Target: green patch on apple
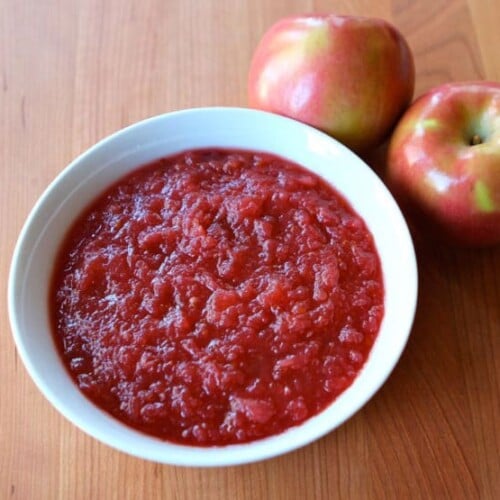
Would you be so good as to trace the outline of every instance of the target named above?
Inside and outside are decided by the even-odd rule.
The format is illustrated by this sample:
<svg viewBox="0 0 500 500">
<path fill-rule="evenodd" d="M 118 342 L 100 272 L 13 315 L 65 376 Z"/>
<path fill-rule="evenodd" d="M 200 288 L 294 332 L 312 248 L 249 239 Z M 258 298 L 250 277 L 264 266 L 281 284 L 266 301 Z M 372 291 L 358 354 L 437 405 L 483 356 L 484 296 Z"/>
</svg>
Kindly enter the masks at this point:
<svg viewBox="0 0 500 500">
<path fill-rule="evenodd" d="M 417 126 L 422 132 L 435 130 L 439 130 L 442 126 L 438 119 L 434 118 L 424 118 L 418 122 Z"/>
<path fill-rule="evenodd" d="M 474 196 L 476 204 L 479 210 L 484 212 L 491 213 L 495 211 L 495 205 L 491 196 L 490 190 L 486 184 L 481 180 L 477 180 L 474 186 Z"/>
<path fill-rule="evenodd" d="M 327 25 L 323 24 L 319 24 L 310 31 L 305 38 L 304 42 L 303 55 L 305 57 L 314 57 L 323 51 L 329 50 L 330 39 L 328 34 L 329 29 Z"/>
</svg>

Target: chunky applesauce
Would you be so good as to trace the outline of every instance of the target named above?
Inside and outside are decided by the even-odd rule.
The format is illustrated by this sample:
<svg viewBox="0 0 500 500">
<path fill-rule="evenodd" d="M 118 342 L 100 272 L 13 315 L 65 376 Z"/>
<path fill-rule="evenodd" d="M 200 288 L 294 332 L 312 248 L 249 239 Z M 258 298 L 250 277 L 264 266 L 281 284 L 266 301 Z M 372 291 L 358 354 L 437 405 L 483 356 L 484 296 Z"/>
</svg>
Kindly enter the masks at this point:
<svg viewBox="0 0 500 500">
<path fill-rule="evenodd" d="M 213 149 L 187 152 L 156 161 L 133 172 L 99 196 L 74 223 L 61 248 L 54 273 L 50 299 L 54 337 L 63 360 L 78 387 L 95 404 L 129 426 L 162 439 L 184 444 L 208 446 L 247 442 L 279 433 L 319 413 L 352 383 L 365 362 L 376 337 L 384 311 L 384 289 L 379 258 L 368 228 L 341 195 L 317 176 L 282 158 L 257 152 Z"/>
</svg>

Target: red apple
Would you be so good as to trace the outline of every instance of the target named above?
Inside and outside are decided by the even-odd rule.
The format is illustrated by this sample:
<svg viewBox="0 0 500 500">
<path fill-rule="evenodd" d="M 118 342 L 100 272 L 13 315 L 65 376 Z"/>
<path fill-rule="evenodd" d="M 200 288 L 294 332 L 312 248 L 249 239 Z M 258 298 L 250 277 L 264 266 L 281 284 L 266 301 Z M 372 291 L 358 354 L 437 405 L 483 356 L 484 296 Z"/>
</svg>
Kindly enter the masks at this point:
<svg viewBox="0 0 500 500">
<path fill-rule="evenodd" d="M 489 82 L 463 82 L 446 84 L 433 89 L 415 101 L 402 117 L 394 132 L 389 146 L 388 161 L 388 182 L 397 197 L 408 207 L 425 216 L 424 220 L 443 234 L 460 243 L 475 246 L 490 245 L 500 243 L 500 84 Z"/>
<path fill-rule="evenodd" d="M 380 19 L 331 15 L 312 15 L 286 18 L 274 25 L 263 37 L 254 54 L 249 73 L 249 106 L 288 116 L 323 130 L 353 149 L 362 150 L 379 145 L 389 133 L 399 117 L 412 99 L 414 86 L 414 69 L 413 58 L 408 45 L 400 33 L 386 21 Z"/>
</svg>

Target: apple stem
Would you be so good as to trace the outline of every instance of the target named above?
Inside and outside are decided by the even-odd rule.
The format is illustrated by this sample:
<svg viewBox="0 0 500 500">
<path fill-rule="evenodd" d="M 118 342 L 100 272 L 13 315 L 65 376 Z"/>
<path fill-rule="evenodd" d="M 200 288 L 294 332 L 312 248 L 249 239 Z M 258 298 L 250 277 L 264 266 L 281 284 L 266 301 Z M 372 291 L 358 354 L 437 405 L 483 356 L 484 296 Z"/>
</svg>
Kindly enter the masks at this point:
<svg viewBox="0 0 500 500">
<path fill-rule="evenodd" d="M 471 139 L 470 143 L 472 146 L 481 144 L 483 142 L 481 138 L 478 134 L 474 134 Z"/>
</svg>

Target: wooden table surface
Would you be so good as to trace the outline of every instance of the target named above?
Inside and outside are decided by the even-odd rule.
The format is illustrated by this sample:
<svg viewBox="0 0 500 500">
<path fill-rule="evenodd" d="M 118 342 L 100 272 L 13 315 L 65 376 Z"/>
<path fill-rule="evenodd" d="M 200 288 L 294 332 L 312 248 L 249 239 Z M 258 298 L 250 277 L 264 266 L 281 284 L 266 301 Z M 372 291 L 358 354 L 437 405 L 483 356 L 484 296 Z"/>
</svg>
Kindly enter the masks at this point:
<svg viewBox="0 0 500 500">
<path fill-rule="evenodd" d="M 277 19 L 295 13 L 326 11 L 383 17 L 396 25 L 406 36 L 415 56 L 417 72 L 416 94 L 444 81 L 470 79 L 500 80 L 500 7 L 498 0 L 105 0 L 0 0 L 0 279 L 4 284 L 0 291 L 0 499 L 29 499 L 351 499 L 387 498 L 402 499 L 500 499 L 500 248 L 477 251 L 449 248 L 416 234 L 415 240 L 420 274 L 420 291 L 416 320 L 406 352 L 387 383 L 363 409 L 334 433 L 296 452 L 261 463 L 230 468 L 192 469 L 161 465 L 132 458 L 96 442 L 62 418 L 38 392 L 18 358 L 10 331 L 6 308 L 6 284 L 13 246 L 25 217 L 46 186 L 69 161 L 99 139 L 135 121 L 157 114 L 188 107 L 218 105 L 246 106 L 246 74 L 253 49 L 264 31 Z"/>
</svg>

